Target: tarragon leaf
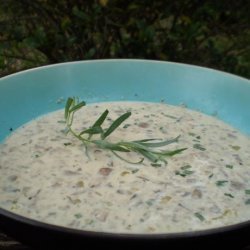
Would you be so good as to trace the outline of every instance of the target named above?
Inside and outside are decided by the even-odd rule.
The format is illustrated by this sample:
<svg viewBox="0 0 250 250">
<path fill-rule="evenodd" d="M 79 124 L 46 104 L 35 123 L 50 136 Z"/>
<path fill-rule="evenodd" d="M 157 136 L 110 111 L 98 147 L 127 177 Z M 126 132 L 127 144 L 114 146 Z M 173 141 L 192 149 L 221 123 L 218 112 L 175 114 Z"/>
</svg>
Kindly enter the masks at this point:
<svg viewBox="0 0 250 250">
<path fill-rule="evenodd" d="M 67 120 L 70 112 L 69 113 L 70 108 L 74 101 L 74 99 L 70 97 L 71 98 L 68 98 L 65 106 L 65 110 L 64 114 L 65 120 Z"/>
<path fill-rule="evenodd" d="M 139 143 L 148 147 L 162 147 L 173 143 L 178 142 L 178 140 L 180 137 L 180 135 L 176 137 L 175 138 L 163 141 L 157 142 L 149 142 L 148 143 L 149 139 L 148 140 L 144 140 L 134 141 L 138 143 Z M 153 140 L 157 140 L 155 139 L 151 139 L 151 141 Z"/>
<path fill-rule="evenodd" d="M 187 148 L 180 148 L 182 149 L 171 150 L 173 151 L 168 151 L 154 152 L 157 154 L 164 156 L 169 156 L 170 157 L 180 153 L 183 151 L 187 150 Z"/>
<path fill-rule="evenodd" d="M 99 126 L 94 126 L 96 127 L 92 127 L 81 132 L 79 135 L 88 134 L 92 135 L 97 134 L 101 134 L 103 133 L 103 129 Z"/>
<path fill-rule="evenodd" d="M 102 114 L 96 121 L 93 125 L 92 127 L 100 127 L 102 125 L 106 118 L 109 112 L 108 110 L 105 110 Z"/>
<path fill-rule="evenodd" d="M 100 148 L 107 149 L 115 151 L 126 152 L 130 152 L 130 150 L 119 145 L 115 143 L 111 143 L 107 141 L 103 140 L 92 140 L 94 141 L 90 141 L 93 143 L 100 147 Z"/>
<path fill-rule="evenodd" d="M 121 123 L 123 123 L 126 119 L 130 117 L 131 113 L 132 112 L 128 112 L 122 115 L 114 121 L 111 125 L 103 134 L 102 139 L 104 139 L 112 133 L 115 129 L 119 127 Z"/>
<path fill-rule="evenodd" d="M 73 107 L 69 109 L 69 113 L 74 112 L 78 110 L 87 104 L 83 101 L 79 103 L 73 106 Z"/>
</svg>

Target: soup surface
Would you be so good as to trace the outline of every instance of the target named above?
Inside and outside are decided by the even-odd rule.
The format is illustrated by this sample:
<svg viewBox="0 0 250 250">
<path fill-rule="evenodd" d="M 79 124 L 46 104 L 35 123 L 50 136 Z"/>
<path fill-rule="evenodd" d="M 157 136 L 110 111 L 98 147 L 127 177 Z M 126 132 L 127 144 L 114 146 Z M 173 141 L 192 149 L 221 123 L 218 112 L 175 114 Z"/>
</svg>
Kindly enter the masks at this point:
<svg viewBox="0 0 250 250">
<path fill-rule="evenodd" d="M 124 160 L 116 156 L 109 150 L 101 149 L 94 145 L 89 145 L 87 150 L 81 141 L 71 135 L 65 133 L 65 123 L 60 122 L 64 119 L 63 110 L 54 112 L 30 122 L 17 130 L 0 145 L 0 207 L 30 218 L 53 224 L 74 228 L 95 231 L 138 233 L 163 233 L 199 230 L 238 223 L 250 219 L 250 139 L 217 119 L 183 107 L 172 106 L 160 103 L 124 102 L 102 103 L 88 105 L 76 113 L 73 126 L 78 131 L 89 128 L 106 108 L 110 111 L 109 117 L 105 122 L 106 127 L 119 116 L 128 111 L 132 112 L 132 116 L 123 123 L 105 140 L 115 142 L 122 140 L 130 141 L 150 138 L 171 139 L 180 135 L 179 141 L 155 150 L 171 150 L 182 148 L 188 148 L 179 154 L 166 158 L 167 163 L 155 164 L 146 159 L 142 161 L 141 156 L 134 152 L 119 154 Z"/>
</svg>

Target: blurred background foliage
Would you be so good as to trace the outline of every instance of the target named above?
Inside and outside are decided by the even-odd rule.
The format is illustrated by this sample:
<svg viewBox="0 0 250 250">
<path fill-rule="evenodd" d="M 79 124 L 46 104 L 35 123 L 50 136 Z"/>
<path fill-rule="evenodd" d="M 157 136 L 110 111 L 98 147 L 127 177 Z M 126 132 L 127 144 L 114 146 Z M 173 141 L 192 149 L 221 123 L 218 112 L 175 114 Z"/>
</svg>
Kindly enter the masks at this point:
<svg viewBox="0 0 250 250">
<path fill-rule="evenodd" d="M 218 69 L 250 78 L 250 1 L 244 0 L 231 1 L 227 0 L 183 0 L 177 1 L 161 0 L 70 0 L 0 0 L 0 76 L 2 76 L 25 69 L 38 66 L 61 62 L 91 59 L 114 58 L 136 58 L 155 59 L 194 64 Z"/>
</svg>

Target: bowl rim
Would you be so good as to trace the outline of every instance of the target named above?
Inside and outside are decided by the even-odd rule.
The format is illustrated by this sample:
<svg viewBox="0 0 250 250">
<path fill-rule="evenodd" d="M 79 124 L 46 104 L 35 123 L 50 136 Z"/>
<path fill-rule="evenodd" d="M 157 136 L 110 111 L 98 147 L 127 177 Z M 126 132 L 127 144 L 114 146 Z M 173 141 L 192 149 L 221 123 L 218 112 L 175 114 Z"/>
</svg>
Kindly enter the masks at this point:
<svg viewBox="0 0 250 250">
<path fill-rule="evenodd" d="M 51 64 L 44 65 L 31 68 L 23 70 L 1 77 L 0 78 L 0 82 L 9 78 L 15 77 L 20 75 L 29 73 L 34 71 L 50 69 L 51 68 L 55 68 L 66 65 L 83 64 L 107 63 L 142 63 L 163 64 L 170 65 L 174 66 L 190 68 L 217 73 L 218 73 L 225 76 L 226 77 L 235 78 L 249 84 L 250 83 L 250 79 L 228 72 L 208 67 L 196 65 L 197 64 L 191 64 L 179 62 L 149 59 L 140 59 L 134 58 L 136 59 L 124 58 L 114 58 L 110 59 L 102 59 L 82 60 L 70 61 Z"/>
<path fill-rule="evenodd" d="M 150 240 L 155 239 L 153 240 L 166 239 L 164 240 L 171 239 L 180 239 L 201 237 L 205 236 L 209 236 L 217 234 L 230 232 L 246 228 L 250 230 L 250 220 L 228 225 L 210 228 L 201 230 L 173 232 L 167 233 L 169 232 L 157 233 L 135 233 L 117 232 L 95 231 L 74 228 L 57 225 L 44 222 L 20 215 L 7 210 L 0 207 L 0 216 L 4 216 L 5 218 L 13 220 L 13 221 L 23 223 L 30 226 L 34 226 L 43 229 L 61 233 L 70 233 L 75 235 L 86 236 L 102 237 L 116 239 L 135 239 L 142 240 L 146 239 Z M 1 222 L 0 227 L 1 229 Z"/>
</svg>

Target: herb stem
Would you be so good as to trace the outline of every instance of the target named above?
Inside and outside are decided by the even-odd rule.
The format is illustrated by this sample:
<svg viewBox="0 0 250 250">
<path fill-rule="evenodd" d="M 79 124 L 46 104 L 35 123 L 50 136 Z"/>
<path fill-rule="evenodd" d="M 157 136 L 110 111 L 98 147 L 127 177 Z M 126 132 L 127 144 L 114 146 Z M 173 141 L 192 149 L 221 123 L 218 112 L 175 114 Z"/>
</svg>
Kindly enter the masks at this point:
<svg viewBox="0 0 250 250">
<path fill-rule="evenodd" d="M 143 162 L 144 158 L 147 158 L 150 162 L 154 164 L 159 164 L 156 166 L 162 166 L 157 162 L 162 162 L 166 164 L 167 162 L 164 158 L 173 156 L 180 153 L 187 148 L 182 148 L 170 151 L 166 151 L 154 150 L 157 148 L 165 146 L 174 143 L 178 143 L 180 136 L 168 140 L 150 139 L 146 139 L 134 141 L 122 141 L 115 143 L 110 142 L 105 139 L 112 133 L 127 119 L 131 116 L 131 112 L 127 112 L 118 117 L 107 129 L 103 129 L 102 126 L 108 115 L 109 111 L 105 110 L 92 126 L 78 133 L 73 130 L 72 126 L 74 119 L 75 112 L 76 112 L 86 105 L 85 102 L 79 102 L 78 98 L 70 97 L 67 101 L 65 106 L 64 115 L 66 123 L 66 134 L 70 133 L 76 138 L 80 140 L 85 146 L 85 152 L 88 157 L 88 145 L 93 144 L 100 148 L 104 149 L 109 150 L 115 155 L 119 158 L 129 163 L 134 164 L 138 164 Z M 121 156 L 116 152 L 134 152 L 138 154 L 143 156 L 143 158 L 136 162 L 132 162 L 128 160 Z M 100 139 L 96 140 L 92 140 L 93 135 L 99 135 Z M 87 134 L 87 138 L 83 136 Z"/>
</svg>

